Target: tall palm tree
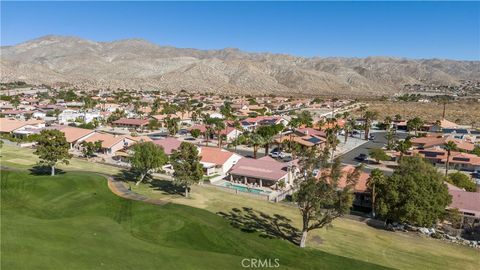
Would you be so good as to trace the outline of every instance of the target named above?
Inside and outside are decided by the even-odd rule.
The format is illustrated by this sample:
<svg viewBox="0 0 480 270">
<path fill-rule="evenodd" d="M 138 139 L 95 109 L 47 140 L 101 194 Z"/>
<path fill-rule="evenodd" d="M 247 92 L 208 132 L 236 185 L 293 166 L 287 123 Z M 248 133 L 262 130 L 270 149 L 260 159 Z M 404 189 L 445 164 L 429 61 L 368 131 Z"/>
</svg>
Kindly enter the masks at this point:
<svg viewBox="0 0 480 270">
<path fill-rule="evenodd" d="M 261 146 L 265 145 L 264 137 L 259 134 L 255 133 L 250 133 L 247 139 L 248 144 L 252 145 L 253 149 L 253 156 L 255 160 L 257 157 L 258 148 Z"/>
<path fill-rule="evenodd" d="M 334 158 L 334 154 L 339 143 L 339 141 L 336 135 L 337 130 L 334 128 L 328 128 L 326 131 L 326 140 L 327 148 L 328 146 L 331 150 L 332 151 L 331 156 L 331 160 L 332 162 Z"/>
<path fill-rule="evenodd" d="M 377 118 L 378 114 L 377 112 L 373 111 L 366 111 L 364 114 L 364 124 L 365 140 L 368 140 L 369 136 L 370 129 L 373 121 L 374 120 Z"/>
<path fill-rule="evenodd" d="M 353 131 L 356 127 L 356 120 L 353 118 L 348 118 L 345 123 L 345 137 L 344 139 L 346 143 L 348 138 L 349 133 Z"/>
<path fill-rule="evenodd" d="M 221 131 L 225 129 L 226 126 L 224 122 L 223 123 L 223 119 L 215 118 L 215 120 L 213 123 L 214 130 L 217 132 L 218 147 L 220 148 L 222 144 L 222 138 Z"/>
<path fill-rule="evenodd" d="M 372 170 L 372 171 L 369 178 L 368 177 L 366 185 L 371 192 L 372 213 L 372 217 L 375 218 L 375 208 L 376 190 L 376 186 L 384 183 L 386 179 L 384 174 L 381 170 L 376 168 L 377 169 Z"/>
<path fill-rule="evenodd" d="M 408 120 L 407 124 L 407 128 L 410 130 L 414 130 L 415 137 L 416 135 L 417 137 L 418 130 L 424 125 L 423 120 L 418 117 L 415 117 L 415 118 Z"/>
<path fill-rule="evenodd" d="M 454 151 L 458 149 L 456 143 L 452 141 L 448 141 L 448 142 L 444 144 L 444 148 L 447 152 L 446 166 L 445 171 L 445 176 L 449 175 L 448 174 L 449 167 L 450 161 L 451 151 Z"/>
<path fill-rule="evenodd" d="M 389 131 L 391 129 L 391 125 L 393 121 L 393 120 L 390 116 L 386 116 L 384 119 L 383 123 L 385 126 L 387 131 Z"/>
</svg>

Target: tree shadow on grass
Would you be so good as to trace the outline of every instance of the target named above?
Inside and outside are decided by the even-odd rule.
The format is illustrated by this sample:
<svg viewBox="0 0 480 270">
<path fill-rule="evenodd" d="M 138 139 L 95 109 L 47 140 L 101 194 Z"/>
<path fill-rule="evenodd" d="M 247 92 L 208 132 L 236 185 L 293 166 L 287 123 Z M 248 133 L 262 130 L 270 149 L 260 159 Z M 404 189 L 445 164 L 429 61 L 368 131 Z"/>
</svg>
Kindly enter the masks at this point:
<svg viewBox="0 0 480 270">
<path fill-rule="evenodd" d="M 29 169 L 31 175 L 35 175 L 39 176 L 46 175 L 51 175 L 51 168 L 50 166 L 36 165 Z M 61 169 L 55 168 L 55 175 L 61 175 L 66 173 L 65 171 Z"/>
<path fill-rule="evenodd" d="M 144 178 L 143 183 L 147 184 L 152 190 L 161 191 L 166 194 L 173 195 L 180 195 L 184 193 L 184 188 L 176 185 L 172 181 L 166 180 L 156 179 L 148 175 Z M 129 170 L 123 170 L 113 177 L 115 180 L 135 183 L 137 180 L 137 174 Z"/>
<path fill-rule="evenodd" d="M 298 245 L 300 241 L 301 232 L 295 227 L 291 225 L 292 221 L 284 216 L 276 214 L 272 216 L 268 214 L 246 207 L 241 208 L 243 209 L 233 208 L 229 213 L 221 212 L 216 213 L 230 221 L 231 225 L 245 232 L 253 233 L 254 232 L 260 232 L 261 237 L 283 239 Z"/>
<path fill-rule="evenodd" d="M 150 180 L 148 183 L 153 190 L 161 191 L 167 194 L 172 195 L 183 195 L 185 190 L 183 187 L 176 185 L 171 181 L 167 180 L 155 179 Z"/>
</svg>

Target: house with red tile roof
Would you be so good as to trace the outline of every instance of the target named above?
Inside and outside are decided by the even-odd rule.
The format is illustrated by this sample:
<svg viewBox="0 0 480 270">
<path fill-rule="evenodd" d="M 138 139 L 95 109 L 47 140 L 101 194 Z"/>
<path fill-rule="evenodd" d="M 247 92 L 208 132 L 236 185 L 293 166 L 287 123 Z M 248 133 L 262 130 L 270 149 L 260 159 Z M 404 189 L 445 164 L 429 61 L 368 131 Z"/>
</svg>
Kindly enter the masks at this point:
<svg viewBox="0 0 480 270">
<path fill-rule="evenodd" d="M 80 128 L 69 126 L 55 126 L 50 128 L 59 130 L 65 134 L 66 139 L 69 144 L 70 142 L 70 148 L 74 148 L 80 149 L 80 144 L 86 139 L 91 136 L 95 134 L 94 130 Z"/>
<path fill-rule="evenodd" d="M 153 140 L 153 143 L 162 147 L 167 155 L 171 155 L 173 151 L 173 150 L 177 150 L 180 146 L 182 142 L 182 141 L 172 137 L 166 137 L 168 138 L 157 140 Z"/>
<path fill-rule="evenodd" d="M 476 155 L 472 154 L 454 151 L 451 151 L 449 160 L 450 168 L 465 171 L 471 171 L 480 170 L 480 157 Z M 444 167 L 446 165 L 447 157 L 448 156 L 447 151 L 437 146 L 438 147 L 434 147 L 425 149 L 418 149 L 412 150 L 409 155 L 413 155 L 418 154 L 423 157 L 431 161 L 435 165 Z"/>
<path fill-rule="evenodd" d="M 117 151 L 125 149 L 137 142 L 130 137 L 122 135 L 114 135 L 106 133 L 96 133 L 88 137 L 83 141 L 88 142 L 94 142 L 101 141 L 101 150 L 104 154 L 109 155 L 114 155 Z"/>
<path fill-rule="evenodd" d="M 149 124 L 149 120 L 147 119 L 142 119 L 126 118 L 122 118 L 113 122 L 112 121 L 112 125 L 116 127 L 121 127 L 135 129 L 143 129 Z"/>
<path fill-rule="evenodd" d="M 199 153 L 201 157 L 201 163 L 207 176 L 216 174 L 224 175 L 243 157 L 235 153 L 216 147 L 201 147 Z"/>
<path fill-rule="evenodd" d="M 241 158 L 232 168 L 229 172 L 229 180 L 232 182 L 236 182 L 248 185 L 252 185 L 262 187 L 268 187 L 273 189 L 277 189 L 282 186 L 289 188 L 293 183 L 299 172 L 298 167 L 295 162 L 281 162 L 266 156 L 259 159 Z"/>
<path fill-rule="evenodd" d="M 480 218 L 480 192 L 469 192 L 458 188 L 452 185 L 447 184 L 449 193 L 452 197 L 452 202 L 446 209 L 457 209 L 465 216 L 471 217 Z"/>
<path fill-rule="evenodd" d="M 353 189 L 354 195 L 353 207 L 359 210 L 366 211 L 371 210 L 371 194 L 367 186 L 368 178 L 371 176 L 367 173 L 361 170 L 358 180 Z M 340 179 L 338 181 L 338 188 L 342 189 L 347 186 L 348 175 L 354 172 L 355 167 L 351 165 L 347 165 L 343 167 L 342 166 Z M 317 175 L 317 179 L 321 177 L 324 171 L 320 171 L 321 172 Z"/>
<path fill-rule="evenodd" d="M 237 138 L 243 133 L 239 130 L 227 124 L 226 124 L 224 129 L 220 130 L 220 135 L 225 137 L 227 142 L 231 142 Z M 206 125 L 202 124 L 200 125 L 195 125 L 188 129 L 190 131 L 196 129 L 197 129 L 203 134 L 205 134 L 206 129 Z M 216 132 L 212 132 L 214 133 L 210 134 L 211 138 L 210 139 L 216 138 L 219 134 Z"/>
<path fill-rule="evenodd" d="M 35 128 L 41 128 L 45 127 L 45 121 L 41 120 L 32 120 L 24 121 L 15 119 L 1 118 L 0 119 L 0 133 L 12 133 L 22 128 L 28 128 L 26 127 Z"/>
<path fill-rule="evenodd" d="M 454 142 L 460 150 L 466 151 L 469 152 L 473 150 L 475 146 L 473 143 L 465 140 L 448 137 L 444 137 L 437 135 L 433 135 L 435 136 L 427 135 L 429 136 L 413 138 L 411 139 L 412 145 L 413 146 L 420 149 L 425 149 L 437 146 L 443 147 L 444 145 L 450 141 Z"/>
</svg>

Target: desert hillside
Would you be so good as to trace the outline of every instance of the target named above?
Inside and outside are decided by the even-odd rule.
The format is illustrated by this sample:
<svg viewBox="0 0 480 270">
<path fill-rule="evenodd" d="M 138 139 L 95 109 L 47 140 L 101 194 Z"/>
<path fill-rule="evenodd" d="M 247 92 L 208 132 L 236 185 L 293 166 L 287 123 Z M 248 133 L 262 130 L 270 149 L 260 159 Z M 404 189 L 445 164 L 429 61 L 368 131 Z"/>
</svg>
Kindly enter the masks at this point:
<svg viewBox="0 0 480 270">
<path fill-rule="evenodd" d="M 90 89 L 101 87 L 107 88 L 158 89 L 173 91 L 204 91 L 220 93 L 255 94 L 275 93 L 279 94 L 332 95 L 377 95 L 392 94 L 402 89 L 404 84 L 434 84 L 456 85 L 460 80 L 480 78 L 480 61 L 458 61 L 433 59 L 425 60 L 417 60 L 383 57 L 357 58 L 307 58 L 276 54 L 262 53 L 247 53 L 237 49 L 207 50 L 188 49 L 159 46 L 144 40 L 133 39 L 110 42 L 96 42 L 75 37 L 57 36 L 46 36 L 20 44 L 1 48 L 1 82 L 8 82 L 20 80 L 36 84 L 70 83 L 75 86 Z"/>
</svg>

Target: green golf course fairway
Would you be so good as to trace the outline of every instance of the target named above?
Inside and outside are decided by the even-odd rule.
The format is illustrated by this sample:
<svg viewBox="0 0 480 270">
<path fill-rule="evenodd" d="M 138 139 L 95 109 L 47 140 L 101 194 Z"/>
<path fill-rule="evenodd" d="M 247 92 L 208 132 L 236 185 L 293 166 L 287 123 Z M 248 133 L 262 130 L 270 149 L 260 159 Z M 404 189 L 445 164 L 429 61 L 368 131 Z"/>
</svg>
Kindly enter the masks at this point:
<svg viewBox="0 0 480 270">
<path fill-rule="evenodd" d="M 108 189 L 105 178 L 91 173 L 70 172 L 52 177 L 35 175 L 22 171 L 1 171 L 1 269 L 8 269 L 242 269 L 241 260 L 246 258 L 273 259 L 279 259 L 280 269 L 385 269 L 380 266 L 312 249 L 301 249 L 287 241 L 262 237 L 257 233 L 244 232 L 231 226 L 228 221 L 208 211 L 186 206 L 171 204 L 159 206 L 119 198 Z"/>
</svg>

